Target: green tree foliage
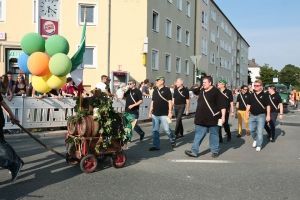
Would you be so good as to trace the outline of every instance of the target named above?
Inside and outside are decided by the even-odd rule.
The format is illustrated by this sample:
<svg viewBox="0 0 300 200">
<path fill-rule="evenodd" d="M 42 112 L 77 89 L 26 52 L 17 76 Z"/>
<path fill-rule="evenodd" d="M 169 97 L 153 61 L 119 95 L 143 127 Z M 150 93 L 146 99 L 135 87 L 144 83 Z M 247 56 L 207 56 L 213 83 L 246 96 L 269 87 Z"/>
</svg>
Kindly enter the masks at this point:
<svg viewBox="0 0 300 200">
<path fill-rule="evenodd" d="M 300 87 L 300 68 L 295 66 L 296 65 L 288 64 L 279 72 L 279 77 L 280 83 L 285 84 L 287 86 L 292 85 L 295 89 Z"/>
<path fill-rule="evenodd" d="M 262 80 L 261 81 L 263 82 L 263 85 L 269 84 L 273 83 L 273 77 L 277 76 L 277 70 L 274 70 L 271 66 L 270 68 L 269 64 L 263 64 L 265 65 L 260 68 L 260 76 L 255 78 Z"/>
</svg>

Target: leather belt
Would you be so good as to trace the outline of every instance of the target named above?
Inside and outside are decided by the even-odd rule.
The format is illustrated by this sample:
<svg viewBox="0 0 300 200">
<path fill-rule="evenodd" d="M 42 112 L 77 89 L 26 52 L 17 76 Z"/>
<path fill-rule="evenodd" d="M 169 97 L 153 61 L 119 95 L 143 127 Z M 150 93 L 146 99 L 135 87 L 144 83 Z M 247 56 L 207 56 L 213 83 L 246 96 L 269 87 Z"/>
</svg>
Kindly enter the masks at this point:
<svg viewBox="0 0 300 200">
<path fill-rule="evenodd" d="M 186 104 L 173 104 L 176 106 L 181 106 Z"/>
</svg>

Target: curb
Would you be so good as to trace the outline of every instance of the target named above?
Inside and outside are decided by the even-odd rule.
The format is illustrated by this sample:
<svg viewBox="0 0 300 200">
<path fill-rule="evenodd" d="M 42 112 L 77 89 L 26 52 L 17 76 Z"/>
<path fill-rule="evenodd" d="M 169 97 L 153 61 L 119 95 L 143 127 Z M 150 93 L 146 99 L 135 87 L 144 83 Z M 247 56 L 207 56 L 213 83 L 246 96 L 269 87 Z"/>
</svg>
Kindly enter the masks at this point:
<svg viewBox="0 0 300 200">
<path fill-rule="evenodd" d="M 66 134 L 67 132 L 67 130 L 59 130 L 55 131 L 45 131 L 37 133 L 33 133 L 33 135 L 37 138 L 54 137 L 58 136 L 62 136 Z M 9 140 L 26 139 L 31 138 L 28 134 L 24 133 L 20 133 L 16 134 L 4 134 L 5 140 Z M 148 127 L 152 126 L 152 122 L 146 122 L 140 121 L 139 124 L 140 127 Z M 194 113 L 191 114 L 187 116 L 183 116 L 182 118 L 183 120 L 192 118 L 194 117 Z M 174 123 L 175 121 L 173 118 L 172 122 Z"/>
</svg>

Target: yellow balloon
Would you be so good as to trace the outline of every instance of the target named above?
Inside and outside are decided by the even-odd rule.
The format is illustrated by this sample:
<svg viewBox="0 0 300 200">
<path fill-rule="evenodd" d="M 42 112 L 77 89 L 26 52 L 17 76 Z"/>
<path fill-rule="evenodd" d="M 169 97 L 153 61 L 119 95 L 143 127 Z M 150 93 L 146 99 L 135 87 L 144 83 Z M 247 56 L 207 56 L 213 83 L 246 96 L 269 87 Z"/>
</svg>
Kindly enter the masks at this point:
<svg viewBox="0 0 300 200">
<path fill-rule="evenodd" d="M 61 89 L 66 83 L 66 76 L 60 77 L 56 76 L 52 74 L 50 75 L 48 75 L 47 85 L 51 88 L 54 89 Z"/>
<path fill-rule="evenodd" d="M 41 93 L 46 93 L 50 91 L 51 89 L 47 84 L 47 75 L 45 76 L 34 76 L 33 74 L 32 79 L 32 87 L 37 91 Z"/>
</svg>

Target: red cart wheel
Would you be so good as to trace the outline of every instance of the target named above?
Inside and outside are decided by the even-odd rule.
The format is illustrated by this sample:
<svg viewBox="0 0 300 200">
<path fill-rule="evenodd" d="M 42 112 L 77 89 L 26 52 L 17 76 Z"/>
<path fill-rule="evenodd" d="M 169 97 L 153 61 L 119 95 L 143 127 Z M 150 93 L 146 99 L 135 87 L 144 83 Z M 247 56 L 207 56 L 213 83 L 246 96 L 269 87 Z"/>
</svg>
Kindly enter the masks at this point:
<svg viewBox="0 0 300 200">
<path fill-rule="evenodd" d="M 81 170 L 85 173 L 89 173 L 93 172 L 96 168 L 98 163 L 97 159 L 94 155 L 90 154 L 89 154 L 85 156 L 81 159 L 80 164 L 80 166 Z"/>
<path fill-rule="evenodd" d="M 117 152 L 113 154 L 111 160 L 112 165 L 116 168 L 121 168 L 125 165 L 127 158 L 125 154 L 126 153 L 121 152 Z"/>
<path fill-rule="evenodd" d="M 68 165 L 73 166 L 77 165 L 79 162 L 79 160 L 78 159 L 73 157 L 67 153 L 66 154 L 66 161 Z"/>
</svg>

